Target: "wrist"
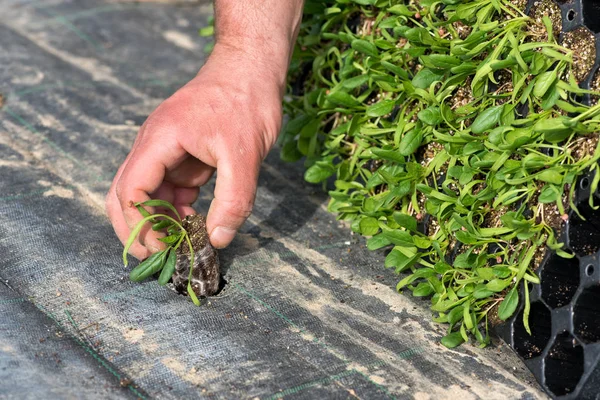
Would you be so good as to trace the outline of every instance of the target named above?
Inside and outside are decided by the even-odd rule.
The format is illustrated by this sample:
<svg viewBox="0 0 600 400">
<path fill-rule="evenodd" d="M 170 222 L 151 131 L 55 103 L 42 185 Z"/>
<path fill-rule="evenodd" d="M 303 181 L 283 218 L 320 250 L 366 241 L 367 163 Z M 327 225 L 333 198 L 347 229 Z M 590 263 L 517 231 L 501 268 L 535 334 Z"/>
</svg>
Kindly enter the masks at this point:
<svg viewBox="0 0 600 400">
<path fill-rule="evenodd" d="M 228 38 L 220 37 L 216 42 L 208 62 L 215 61 L 223 68 L 226 69 L 231 68 L 231 72 L 236 71 L 246 77 L 252 77 L 267 86 L 274 85 L 282 98 L 285 90 L 287 74 L 292 48 L 292 44 L 277 44 L 273 42 L 267 43 L 254 43 L 248 38 Z"/>
</svg>

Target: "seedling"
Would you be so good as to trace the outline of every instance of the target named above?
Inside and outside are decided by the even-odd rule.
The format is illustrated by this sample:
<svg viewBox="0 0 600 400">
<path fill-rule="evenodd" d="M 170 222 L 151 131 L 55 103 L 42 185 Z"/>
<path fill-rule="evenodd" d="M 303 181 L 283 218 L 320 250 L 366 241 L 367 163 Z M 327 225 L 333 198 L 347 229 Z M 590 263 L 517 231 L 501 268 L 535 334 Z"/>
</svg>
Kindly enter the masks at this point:
<svg viewBox="0 0 600 400">
<path fill-rule="evenodd" d="M 166 249 L 153 254 L 133 269 L 130 274 L 130 279 L 136 283 L 160 272 L 158 283 L 163 286 L 167 285 L 175 272 L 177 260 L 177 252 L 181 245 L 187 245 L 189 249 L 189 257 L 190 263 L 187 292 L 195 305 L 199 306 L 200 302 L 191 285 L 195 252 L 189 234 L 182 225 L 182 219 L 173 205 L 163 200 L 150 200 L 134 204 L 144 218 L 134 227 L 125 245 L 123 252 L 123 261 L 126 268 L 128 264 L 127 254 L 130 248 L 146 224 L 151 222 L 153 231 L 165 232 L 166 236 L 158 239 L 167 245 Z M 163 207 L 173 212 L 177 219 L 162 213 L 151 214 L 143 207 Z"/>
<path fill-rule="evenodd" d="M 290 95 L 284 106 L 291 118 L 280 138 L 282 159 L 292 161 L 306 158 L 306 181 L 317 183 L 333 178 L 335 187 L 330 192 L 329 210 L 350 221 L 353 230 L 367 237 L 368 249 L 389 249 L 384 265 L 406 275 L 397 285 L 398 290 L 409 289 L 414 296 L 430 298 L 435 321 L 448 324 L 448 332 L 441 342 L 450 348 L 474 338 L 481 347 L 489 343 L 488 324 L 511 318 L 518 306 L 521 286 L 525 288 L 523 323 L 529 332 L 529 288 L 541 282 L 535 272 L 549 250 L 563 257 L 572 257 L 556 239 L 569 210 L 577 211 L 572 201 L 578 179 L 591 172 L 590 206 L 600 180 L 598 140 L 600 106 L 583 105 L 580 98 L 600 94 L 578 87 L 583 75 L 578 59 L 594 49 L 594 42 L 558 43 L 559 27 L 541 10 L 531 18 L 524 14 L 524 0 L 425 0 L 401 3 L 384 0 L 334 0 L 327 2 L 309 0 L 290 70 Z"/>
</svg>

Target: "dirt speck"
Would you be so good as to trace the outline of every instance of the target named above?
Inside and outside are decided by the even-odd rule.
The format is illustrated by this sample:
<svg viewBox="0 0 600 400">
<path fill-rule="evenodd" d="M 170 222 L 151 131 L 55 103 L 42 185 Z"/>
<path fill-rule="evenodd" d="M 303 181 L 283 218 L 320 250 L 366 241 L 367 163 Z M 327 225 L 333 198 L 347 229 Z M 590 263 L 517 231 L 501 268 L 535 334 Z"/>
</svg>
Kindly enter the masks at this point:
<svg viewBox="0 0 600 400">
<path fill-rule="evenodd" d="M 136 343 L 140 341 L 140 339 L 142 339 L 144 335 L 144 331 L 142 329 L 134 328 L 129 330 L 125 331 L 124 336 L 127 341 L 131 343 Z"/>
</svg>

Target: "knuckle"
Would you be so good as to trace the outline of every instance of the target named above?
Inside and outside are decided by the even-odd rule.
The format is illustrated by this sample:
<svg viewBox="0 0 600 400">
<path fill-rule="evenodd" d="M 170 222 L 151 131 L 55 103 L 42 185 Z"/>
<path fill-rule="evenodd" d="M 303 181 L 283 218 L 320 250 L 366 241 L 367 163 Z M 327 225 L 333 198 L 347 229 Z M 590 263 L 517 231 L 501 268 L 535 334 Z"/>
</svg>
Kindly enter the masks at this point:
<svg viewBox="0 0 600 400">
<path fill-rule="evenodd" d="M 241 200 L 233 200 L 225 202 L 224 203 L 227 214 L 236 219 L 241 219 L 245 220 L 251 215 L 253 207 L 253 200 L 246 201 L 239 199 Z"/>
</svg>

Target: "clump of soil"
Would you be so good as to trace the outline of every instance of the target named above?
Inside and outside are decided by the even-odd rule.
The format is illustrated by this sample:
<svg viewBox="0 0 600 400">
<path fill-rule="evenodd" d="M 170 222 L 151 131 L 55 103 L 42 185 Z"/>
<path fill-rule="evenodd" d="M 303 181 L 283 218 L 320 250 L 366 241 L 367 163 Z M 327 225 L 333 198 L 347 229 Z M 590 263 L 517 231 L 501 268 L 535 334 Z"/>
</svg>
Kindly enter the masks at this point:
<svg viewBox="0 0 600 400">
<path fill-rule="evenodd" d="M 474 99 L 471 89 L 471 82 L 472 78 L 470 76 L 465 82 L 465 84 L 458 87 L 454 95 L 450 99 L 450 105 L 452 110 L 455 110 L 461 107 L 465 106 L 473 101 Z"/>
<path fill-rule="evenodd" d="M 523 12 L 524 12 L 528 2 L 528 0 L 510 0 L 511 3 L 516 7 Z"/>
<path fill-rule="evenodd" d="M 496 104 L 503 104 L 510 100 L 510 95 L 512 94 L 513 90 L 512 73 L 508 70 L 501 70 L 496 72 L 495 77 L 496 81 L 498 82 L 493 89 L 493 94 L 498 97 Z"/>
<path fill-rule="evenodd" d="M 452 25 L 454 29 L 455 29 L 457 33 L 459 38 L 463 40 L 467 38 L 470 34 L 473 28 L 465 24 L 461 21 L 457 21 L 452 24 Z"/>
<path fill-rule="evenodd" d="M 427 167 L 429 164 L 438 153 L 444 149 L 443 145 L 432 141 L 426 145 L 419 148 L 417 155 L 417 159 L 421 161 L 421 166 Z"/>
<path fill-rule="evenodd" d="M 574 158 L 579 160 L 585 157 L 589 157 L 593 155 L 598 145 L 599 139 L 599 133 L 592 133 L 587 135 L 583 135 L 577 138 L 573 143 L 570 149 L 571 154 Z"/>
<path fill-rule="evenodd" d="M 565 33 L 563 37 L 562 45 L 567 48 L 573 51 L 573 71 L 575 78 L 578 82 L 582 82 L 591 71 L 595 61 L 596 57 L 595 39 L 593 33 L 588 29 L 584 27 L 580 27 L 572 31 Z"/>
<path fill-rule="evenodd" d="M 536 37 L 536 41 L 547 41 L 548 37 L 542 19 L 544 16 L 548 16 L 552 24 L 553 34 L 556 37 L 562 30 L 562 17 L 560 7 L 552 0 L 539 0 L 534 3 L 530 11 L 530 16 L 534 19 L 535 23 L 531 25 L 530 30 Z M 536 31 L 541 28 L 541 33 Z"/>
<path fill-rule="evenodd" d="M 182 224 L 183 228 L 188 232 L 192 246 L 194 250 L 194 262 L 192 266 L 191 286 L 196 295 L 204 297 L 217 294 L 220 288 L 221 280 L 219 259 L 216 251 L 210 243 L 206 227 L 206 220 L 201 214 L 187 216 L 183 219 Z M 190 251 L 188 246 L 181 246 L 177 251 L 176 269 L 172 277 L 173 287 L 178 293 L 187 294 L 188 281 L 190 269 Z"/>
<path fill-rule="evenodd" d="M 0 95 L 0 108 L 4 106 L 5 100 L 3 95 L 1 93 Z"/>
</svg>

